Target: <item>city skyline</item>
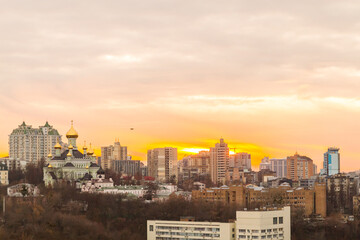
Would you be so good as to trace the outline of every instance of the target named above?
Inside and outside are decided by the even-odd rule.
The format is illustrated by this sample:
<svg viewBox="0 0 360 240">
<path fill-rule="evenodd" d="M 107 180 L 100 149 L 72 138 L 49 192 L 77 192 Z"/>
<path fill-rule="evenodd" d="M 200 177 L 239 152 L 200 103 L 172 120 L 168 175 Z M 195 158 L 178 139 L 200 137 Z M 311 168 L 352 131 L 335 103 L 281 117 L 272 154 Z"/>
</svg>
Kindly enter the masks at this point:
<svg viewBox="0 0 360 240">
<path fill-rule="evenodd" d="M 22 2 L 14 1 L 6 3 L 0 11 L 0 25 L 2 29 L 2 43 L 0 47 L 0 115 L 2 119 L 0 126 L 0 156 L 8 155 L 8 134 L 23 121 L 37 127 L 48 121 L 64 135 L 72 118 L 81 136 L 78 143 L 92 142 L 99 152 L 101 146 L 107 146 L 117 138 L 128 147 L 130 155 L 145 161 L 147 149 L 167 146 L 192 151 L 213 147 L 222 136 L 230 147 L 251 153 L 254 165 L 258 166 L 264 156 L 280 158 L 293 155 L 296 151 L 313 159 L 319 170 L 328 147 L 335 146 L 341 148 L 341 171 L 360 170 L 360 152 L 356 138 L 360 131 L 360 100 L 358 96 L 360 69 L 357 59 L 359 48 L 358 26 L 360 5 L 353 1 L 341 2 L 333 0 L 312 2 L 280 1 L 277 5 L 258 1 L 232 1 L 228 4 L 212 1 L 188 3 L 182 1 L 166 2 L 110 1 L 106 3 L 82 1 L 72 2 L 70 7 L 61 1 Z"/>
<path fill-rule="evenodd" d="M 182 160 L 183 157 L 196 154 L 202 151 L 206 151 L 210 152 L 210 148 L 214 147 L 218 143 L 220 142 L 220 139 L 210 139 L 203 141 L 201 147 L 198 145 L 190 145 L 192 144 L 187 142 L 171 143 L 150 143 L 145 146 L 151 146 L 146 148 L 145 153 L 129 149 L 129 156 L 132 156 L 132 160 L 140 160 L 146 164 L 147 159 L 146 157 L 148 149 L 154 148 L 173 147 L 178 149 L 180 153 L 178 159 L 178 160 Z M 241 143 L 235 144 L 224 139 L 229 146 L 230 155 L 234 155 L 235 153 L 244 152 L 249 153 L 252 157 L 252 165 L 254 169 L 258 170 L 262 159 L 265 157 L 273 158 L 277 158 L 281 157 L 285 158 L 294 155 L 290 152 L 287 156 L 280 156 L 268 154 L 264 151 L 264 148 L 251 144 Z M 86 145 L 88 148 L 91 143 L 93 150 L 97 156 L 101 156 L 101 148 L 107 145 L 105 144 L 98 145 L 95 143 L 88 139 L 97 139 L 97 137 L 92 137 L 88 138 L 82 134 L 80 134 L 79 139 L 79 149 Z M 110 144 L 117 142 L 123 143 L 127 141 L 122 141 L 120 137 L 115 137 Z M 10 155 L 7 153 L 0 153 L 0 157 L 4 157 Z M 319 162 L 314 160 L 314 164 L 318 166 L 319 170 L 323 167 L 317 164 Z M 33 127 L 37 127 L 37 125 L 30 124 L 23 121 L 26 125 L 30 125 Z M 60 136 L 65 137 L 65 133 L 63 134 L 59 131 Z M 135 130 L 131 128 L 127 130 L 131 132 Z M 302 155 L 306 155 L 301 152 L 299 153 Z M 74 127 L 77 129 L 80 127 L 76 126 Z M 324 159 L 320 159 L 319 163 Z M 145 149 L 143 146 L 141 149 Z M 298 149 L 295 150 L 298 152 Z M 205 146 L 209 146 L 208 148 Z"/>
</svg>

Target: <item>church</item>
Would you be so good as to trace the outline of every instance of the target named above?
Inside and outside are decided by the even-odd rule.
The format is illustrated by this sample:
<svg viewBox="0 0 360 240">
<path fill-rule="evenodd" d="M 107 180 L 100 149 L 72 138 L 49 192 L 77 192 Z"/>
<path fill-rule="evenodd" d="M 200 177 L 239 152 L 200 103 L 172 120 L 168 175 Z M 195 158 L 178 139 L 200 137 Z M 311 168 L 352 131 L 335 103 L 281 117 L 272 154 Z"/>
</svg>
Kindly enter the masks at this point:
<svg viewBox="0 0 360 240">
<path fill-rule="evenodd" d="M 57 182 L 76 182 L 84 180 L 89 180 L 94 177 L 96 178 L 98 174 L 103 174 L 104 172 L 96 163 L 96 156 L 93 151 L 90 144 L 90 148 L 89 151 L 85 145 L 83 148 L 83 152 L 79 152 L 76 141 L 78 137 L 78 133 L 74 128 L 71 122 L 71 127 L 66 136 L 68 140 L 68 145 L 66 149 L 62 150 L 62 147 L 58 141 L 54 147 L 55 151 L 55 157 L 50 153 L 47 159 L 47 163 L 43 169 L 44 177 L 44 181 L 46 186 L 53 185 Z"/>
</svg>

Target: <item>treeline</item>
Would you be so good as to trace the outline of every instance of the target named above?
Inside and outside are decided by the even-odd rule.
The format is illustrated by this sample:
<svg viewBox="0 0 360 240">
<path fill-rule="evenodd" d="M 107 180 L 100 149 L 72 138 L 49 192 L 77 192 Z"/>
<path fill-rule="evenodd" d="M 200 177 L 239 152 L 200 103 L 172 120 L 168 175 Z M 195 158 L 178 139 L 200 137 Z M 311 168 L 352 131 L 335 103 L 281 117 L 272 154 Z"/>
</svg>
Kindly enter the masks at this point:
<svg viewBox="0 0 360 240">
<path fill-rule="evenodd" d="M 160 202 L 146 203 L 140 200 L 126 200 L 122 195 L 111 195 L 79 193 L 69 186 L 57 186 L 56 188 L 50 189 L 43 189 L 44 197 L 36 199 L 8 199 L 6 213 L 4 217 L 4 222 L 0 228 L 0 239 L 88 239 L 131 239 L 135 240 L 146 239 L 146 228 L 147 220 L 155 219 L 170 220 L 179 220 L 181 216 L 195 216 L 198 221 L 217 221 L 226 222 L 230 219 L 235 219 L 236 206 L 229 207 L 222 204 L 213 204 L 201 202 L 190 202 L 185 200 L 180 197 L 171 197 L 168 201 Z"/>
<path fill-rule="evenodd" d="M 29 198 L 6 198 L 6 213 L 2 217 L 0 224 L 0 239 L 40 240 L 44 239 L 91 240 L 103 240 L 122 239 L 141 240 L 146 239 L 147 220 L 178 220 L 183 216 L 194 216 L 197 221 L 207 221 L 226 222 L 236 218 L 236 210 L 240 210 L 238 206 L 218 203 L 208 203 L 200 201 L 187 201 L 181 197 L 172 196 L 168 201 L 147 203 L 138 199 L 130 200 L 121 195 L 115 195 L 80 193 L 73 186 L 65 185 L 59 185 L 47 189 L 42 183 L 42 163 L 36 165 L 30 165 L 23 171 L 13 171 L 11 183 L 26 182 L 38 185 L 43 196 L 35 199 Z M 343 240 L 360 239 L 360 224 L 358 220 L 347 224 L 339 222 L 338 218 L 330 218 L 323 222 L 314 224 L 304 221 L 303 211 L 293 209 L 292 218 L 292 240 Z M 6 187 L 0 187 L 0 200 L 6 195 Z M 121 181 L 118 175 L 112 175 L 116 180 Z"/>
</svg>

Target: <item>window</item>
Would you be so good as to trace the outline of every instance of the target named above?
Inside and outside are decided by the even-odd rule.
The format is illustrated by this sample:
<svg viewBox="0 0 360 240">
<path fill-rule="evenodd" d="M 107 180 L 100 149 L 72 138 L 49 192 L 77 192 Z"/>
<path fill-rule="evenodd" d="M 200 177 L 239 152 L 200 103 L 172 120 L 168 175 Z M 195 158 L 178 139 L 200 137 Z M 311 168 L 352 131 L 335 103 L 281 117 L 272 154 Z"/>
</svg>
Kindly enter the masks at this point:
<svg viewBox="0 0 360 240">
<path fill-rule="evenodd" d="M 153 231 L 153 225 L 150 225 L 149 228 L 150 231 Z"/>
<path fill-rule="evenodd" d="M 279 217 L 279 224 L 283 224 L 283 217 Z"/>
<path fill-rule="evenodd" d="M 273 219 L 273 223 L 274 225 L 277 224 L 277 217 L 274 217 Z"/>
</svg>

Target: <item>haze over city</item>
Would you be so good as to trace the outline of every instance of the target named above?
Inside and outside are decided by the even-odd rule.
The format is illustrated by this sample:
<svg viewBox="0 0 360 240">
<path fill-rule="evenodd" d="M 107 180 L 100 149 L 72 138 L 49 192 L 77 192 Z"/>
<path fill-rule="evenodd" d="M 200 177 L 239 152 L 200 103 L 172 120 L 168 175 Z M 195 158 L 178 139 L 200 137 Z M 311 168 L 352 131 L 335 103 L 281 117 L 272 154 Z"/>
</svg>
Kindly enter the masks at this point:
<svg viewBox="0 0 360 240">
<path fill-rule="evenodd" d="M 132 1 L 109 1 L 105 4 L 93 1 L 72 1 L 63 5 L 64 1 L 8 2 L 0 8 L 0 24 L 2 31 L 0 50 L 0 117 L 0 157 L 8 155 L 8 134 L 24 121 L 36 127 L 48 120 L 63 136 L 69 128 L 71 119 L 79 133 L 79 145 L 85 140 L 93 143 L 99 152 L 101 146 L 111 144 L 116 137 L 129 148 L 129 153 L 135 159 L 146 160 L 146 150 L 155 147 L 173 146 L 179 148 L 179 156 L 211 147 L 223 137 L 231 148 L 251 153 L 253 166 L 257 167 L 262 157 L 286 157 L 298 153 L 311 157 L 320 169 L 324 153 L 330 145 L 340 147 L 342 172 L 360 169 L 360 152 L 357 139 L 360 132 L 360 100 L 358 96 L 360 70 L 358 58 L 360 48 L 359 27 L 359 6 L 353 1 L 277 1 L 277 5 L 264 1 L 234 1 L 230 4 L 214 1 L 185 2 L 181 1 Z"/>
</svg>

